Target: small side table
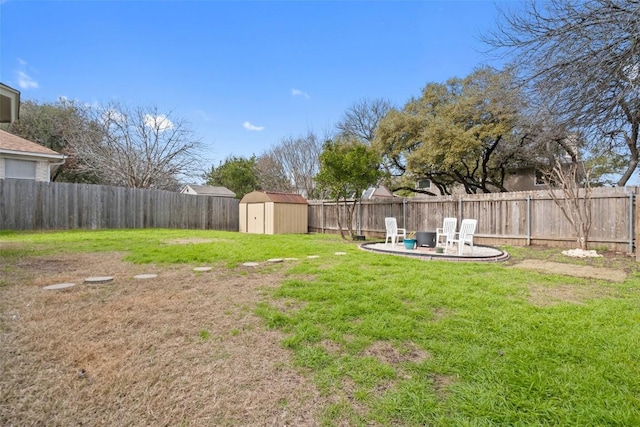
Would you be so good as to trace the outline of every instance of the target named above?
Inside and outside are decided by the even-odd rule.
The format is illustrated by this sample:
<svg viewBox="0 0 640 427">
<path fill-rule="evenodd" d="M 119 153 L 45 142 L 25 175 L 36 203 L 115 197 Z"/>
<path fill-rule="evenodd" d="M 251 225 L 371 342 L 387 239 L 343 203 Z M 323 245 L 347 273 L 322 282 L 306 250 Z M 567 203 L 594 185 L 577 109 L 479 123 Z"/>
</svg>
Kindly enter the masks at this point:
<svg viewBox="0 0 640 427">
<path fill-rule="evenodd" d="M 426 231 L 420 231 L 416 233 L 417 247 L 435 248 L 436 244 L 436 232 Z"/>
</svg>

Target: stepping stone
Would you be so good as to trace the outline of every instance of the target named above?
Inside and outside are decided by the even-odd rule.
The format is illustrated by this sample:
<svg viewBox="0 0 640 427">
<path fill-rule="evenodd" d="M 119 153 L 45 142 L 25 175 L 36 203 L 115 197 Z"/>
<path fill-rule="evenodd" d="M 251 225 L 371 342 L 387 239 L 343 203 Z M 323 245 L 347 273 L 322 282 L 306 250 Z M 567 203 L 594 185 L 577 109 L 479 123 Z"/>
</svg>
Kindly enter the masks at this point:
<svg viewBox="0 0 640 427">
<path fill-rule="evenodd" d="M 338 256 L 342 255 L 346 255 L 346 252 L 335 252 L 335 255 L 339 255 Z"/>
<path fill-rule="evenodd" d="M 94 277 L 89 277 L 84 280 L 85 283 L 90 284 L 104 284 L 112 282 L 115 279 L 111 276 L 96 276 Z"/>
<path fill-rule="evenodd" d="M 259 266 L 259 263 L 255 262 L 246 262 L 242 264 L 243 266 L 252 267 Z"/>
<path fill-rule="evenodd" d="M 133 277 L 136 279 L 149 279 L 156 278 L 157 276 L 157 274 L 140 274 Z"/>
<path fill-rule="evenodd" d="M 197 267 L 192 270 L 199 272 L 204 272 L 212 270 L 212 267 Z"/>
<path fill-rule="evenodd" d="M 299 259 L 297 258 L 284 258 L 285 261 L 296 261 Z"/>
<path fill-rule="evenodd" d="M 269 259 L 266 261 L 273 263 L 278 263 L 283 262 L 283 259 L 281 258 L 271 258 L 273 259 Z"/>
<path fill-rule="evenodd" d="M 77 285 L 74 283 L 58 283 L 60 284 L 55 284 L 46 286 L 41 289 L 48 290 L 55 290 L 66 289 Z"/>
<path fill-rule="evenodd" d="M 306 258 L 313 259 L 319 258 L 319 256 L 317 255 L 311 255 Z"/>
</svg>

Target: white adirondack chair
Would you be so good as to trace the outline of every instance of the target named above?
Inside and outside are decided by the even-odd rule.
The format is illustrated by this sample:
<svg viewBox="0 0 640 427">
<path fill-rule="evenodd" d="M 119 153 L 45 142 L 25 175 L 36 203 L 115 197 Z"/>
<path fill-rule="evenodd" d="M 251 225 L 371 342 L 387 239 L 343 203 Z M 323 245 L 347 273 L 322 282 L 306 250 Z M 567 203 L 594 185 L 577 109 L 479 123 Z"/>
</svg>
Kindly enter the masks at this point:
<svg viewBox="0 0 640 427">
<path fill-rule="evenodd" d="M 460 227 L 460 231 L 456 233 L 451 240 L 451 244 L 457 243 L 458 247 L 458 254 L 460 257 L 463 253 L 464 247 L 466 243 L 469 243 L 471 247 L 471 252 L 473 255 L 473 239 L 477 223 L 477 219 L 463 219 Z"/>
<path fill-rule="evenodd" d="M 406 239 L 406 229 L 402 228 L 398 228 L 396 218 L 394 217 L 385 217 L 385 223 L 386 231 L 385 244 L 388 244 L 390 240 L 393 247 L 398 243 L 399 236 L 403 236 L 403 240 Z"/>
<path fill-rule="evenodd" d="M 439 246 L 441 243 L 444 244 L 445 248 L 448 248 L 451 243 L 451 239 L 453 239 L 455 235 L 457 224 L 457 218 L 448 217 L 443 219 L 443 228 L 436 228 L 436 246 Z"/>
</svg>

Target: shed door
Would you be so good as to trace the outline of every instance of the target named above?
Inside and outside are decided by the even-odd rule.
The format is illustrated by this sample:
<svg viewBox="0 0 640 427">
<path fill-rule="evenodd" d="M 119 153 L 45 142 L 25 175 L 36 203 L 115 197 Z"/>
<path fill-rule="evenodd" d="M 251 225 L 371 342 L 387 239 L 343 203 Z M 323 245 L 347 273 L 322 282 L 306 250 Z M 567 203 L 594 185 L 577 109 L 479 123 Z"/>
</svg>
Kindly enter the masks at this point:
<svg viewBox="0 0 640 427">
<path fill-rule="evenodd" d="M 257 234 L 264 234 L 265 229 L 264 226 L 264 203 L 248 203 L 247 206 L 247 232 Z"/>
</svg>

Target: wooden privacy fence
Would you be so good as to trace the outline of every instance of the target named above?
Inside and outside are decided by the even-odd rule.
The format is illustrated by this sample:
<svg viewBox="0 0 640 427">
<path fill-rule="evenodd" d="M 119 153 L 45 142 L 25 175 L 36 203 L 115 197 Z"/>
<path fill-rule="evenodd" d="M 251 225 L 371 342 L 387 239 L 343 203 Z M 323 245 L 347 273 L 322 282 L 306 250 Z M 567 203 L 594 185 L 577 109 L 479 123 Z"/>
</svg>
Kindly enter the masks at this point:
<svg viewBox="0 0 640 427">
<path fill-rule="evenodd" d="M 26 180 L 0 179 L 0 229 L 11 230 L 90 229 L 155 228 L 173 228 L 206 229 L 238 231 L 239 200 L 232 198 L 187 195 L 163 190 L 149 190 L 86 184 L 37 182 Z"/>
<path fill-rule="evenodd" d="M 444 196 L 414 199 L 387 199 L 363 201 L 356 207 L 353 220 L 358 234 L 374 238 L 385 237 L 384 217 L 395 216 L 400 226 L 410 231 L 432 231 L 441 226 L 445 217 L 457 217 L 459 223 L 464 218 L 476 218 L 478 222 L 476 238 L 479 244 L 507 244 L 519 246 L 534 244 L 561 247 L 576 247 L 576 236 L 573 228 L 547 191 Z M 590 247 L 606 247 L 611 250 L 633 253 L 636 226 L 635 211 L 635 201 L 638 187 L 594 188 L 589 202 L 592 215 L 592 222 L 588 243 Z M 309 201 L 309 232 L 338 233 L 336 203 L 324 201 Z M 340 204 L 341 219 L 345 214 L 345 206 Z M 559 197 L 564 197 L 558 192 Z"/>
</svg>

